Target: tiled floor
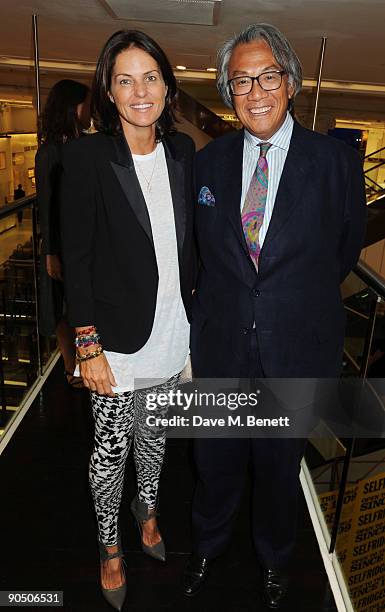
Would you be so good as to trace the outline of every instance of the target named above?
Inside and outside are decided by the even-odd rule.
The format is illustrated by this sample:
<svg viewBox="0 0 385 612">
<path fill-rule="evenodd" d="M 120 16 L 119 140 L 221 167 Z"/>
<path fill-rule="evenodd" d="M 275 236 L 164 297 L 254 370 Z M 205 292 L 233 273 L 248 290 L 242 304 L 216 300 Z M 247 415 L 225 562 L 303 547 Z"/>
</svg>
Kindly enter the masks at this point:
<svg viewBox="0 0 385 612">
<path fill-rule="evenodd" d="M 112 610 L 103 600 L 98 587 L 98 563 L 94 523 L 87 481 L 87 465 L 92 442 L 92 423 L 87 392 L 72 390 L 66 386 L 61 368 L 57 366 L 44 389 L 30 410 L 0 459 L 1 501 L 0 505 L 1 545 L 0 590 L 62 590 L 64 594 L 64 609 L 72 612 L 85 611 L 100 612 Z M 147 557 L 140 551 L 139 537 L 128 508 L 134 490 L 132 464 L 128 465 L 126 486 L 121 513 L 122 535 L 127 564 L 128 596 L 124 610 L 128 612 L 146 612 L 151 610 L 213 612 L 251 612 L 264 610 L 258 591 L 258 570 L 249 537 L 247 491 L 228 552 L 213 566 L 211 578 L 204 591 L 192 600 L 184 598 L 181 592 L 181 577 L 190 546 L 189 518 L 194 475 L 189 442 L 182 440 L 169 440 L 161 487 L 161 509 L 160 524 L 169 554 L 164 565 Z M 282 612 L 332 612 L 335 608 L 306 507 L 303 501 L 301 511 L 297 550 L 290 569 L 291 581 L 287 600 Z"/>
</svg>

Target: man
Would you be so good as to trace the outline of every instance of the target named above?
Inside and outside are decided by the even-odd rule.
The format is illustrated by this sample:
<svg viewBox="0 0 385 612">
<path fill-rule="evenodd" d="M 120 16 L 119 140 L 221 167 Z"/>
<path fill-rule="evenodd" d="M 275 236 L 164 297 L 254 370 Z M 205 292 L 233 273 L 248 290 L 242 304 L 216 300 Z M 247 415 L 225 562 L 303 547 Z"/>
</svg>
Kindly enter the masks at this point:
<svg viewBox="0 0 385 612">
<path fill-rule="evenodd" d="M 14 200 L 20 199 L 25 197 L 25 192 L 23 189 L 21 184 L 18 184 L 18 188 L 14 190 Z M 21 223 L 23 219 L 23 210 L 19 210 L 18 212 L 17 210 L 17 215 L 18 223 Z"/>
<path fill-rule="evenodd" d="M 244 128 L 212 142 L 199 153 L 197 163 L 198 202 L 196 206 L 196 226 L 201 265 L 194 301 L 191 349 L 194 375 L 199 378 L 252 377 L 338 377 L 341 369 L 344 332 L 344 313 L 339 286 L 358 259 L 366 224 L 364 188 L 361 163 L 355 151 L 336 140 L 305 129 L 292 119 L 289 111 L 302 83 L 302 72 L 298 58 L 285 37 L 272 25 L 252 25 L 224 45 L 219 54 L 218 87 L 225 102 L 233 107 Z M 277 609 L 285 592 L 286 580 L 285 572 L 295 543 L 300 463 L 306 441 L 290 439 L 198 439 L 194 448 L 199 478 L 193 502 L 193 554 L 185 572 L 185 595 L 195 595 L 206 579 L 211 561 L 225 549 L 240 502 L 250 456 L 253 469 L 253 496 L 252 525 L 254 546 L 263 571 L 264 600 L 270 608 Z"/>
<path fill-rule="evenodd" d="M 21 184 L 18 184 L 17 190 L 16 188 L 14 191 L 14 199 L 20 199 L 24 197 L 25 197 L 25 192 L 23 189 Z"/>
</svg>

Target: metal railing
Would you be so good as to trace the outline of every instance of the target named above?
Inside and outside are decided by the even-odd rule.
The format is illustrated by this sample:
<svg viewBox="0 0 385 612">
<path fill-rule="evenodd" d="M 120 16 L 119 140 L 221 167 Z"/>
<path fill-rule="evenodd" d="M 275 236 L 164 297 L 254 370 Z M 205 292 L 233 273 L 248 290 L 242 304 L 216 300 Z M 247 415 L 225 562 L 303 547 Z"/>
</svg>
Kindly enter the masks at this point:
<svg viewBox="0 0 385 612">
<path fill-rule="evenodd" d="M 385 301 L 385 282 L 379 275 L 363 262 L 359 262 L 353 272 L 364 284 L 368 289 L 369 308 L 367 313 L 363 313 L 358 310 L 354 311 L 348 307 L 345 309 L 366 320 L 366 333 L 364 339 L 363 349 L 359 363 L 352 359 L 345 347 L 345 354 L 356 371 L 356 375 L 361 378 L 367 378 L 369 362 L 374 336 L 376 321 L 378 313 L 378 306 L 381 301 Z M 330 553 L 334 552 L 336 544 L 347 481 L 350 463 L 352 458 L 354 446 L 354 439 L 349 439 L 345 440 L 346 451 L 344 459 L 336 510 L 335 518 L 331 532 L 331 539 L 329 549 Z"/>
<path fill-rule="evenodd" d="M 376 172 L 375 178 L 369 176 L 370 173 L 377 170 L 377 171 L 384 166 L 385 162 L 385 146 L 366 155 L 363 160 L 364 164 L 370 162 L 376 164 L 364 170 L 364 174 L 368 204 L 371 205 L 375 204 L 377 199 L 381 198 L 385 193 L 385 187 L 378 182 Z M 383 152 L 384 156 L 374 157 L 379 153 Z"/>
</svg>

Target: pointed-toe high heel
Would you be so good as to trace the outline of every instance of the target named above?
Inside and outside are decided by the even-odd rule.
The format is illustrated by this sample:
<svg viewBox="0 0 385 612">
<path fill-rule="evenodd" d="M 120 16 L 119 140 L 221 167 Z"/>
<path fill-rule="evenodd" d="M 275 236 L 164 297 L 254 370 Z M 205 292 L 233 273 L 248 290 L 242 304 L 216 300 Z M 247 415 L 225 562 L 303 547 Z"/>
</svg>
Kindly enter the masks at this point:
<svg viewBox="0 0 385 612">
<path fill-rule="evenodd" d="M 103 587 L 101 582 L 101 587 L 102 593 L 107 603 L 120 612 L 122 609 L 126 598 L 127 586 L 125 581 L 120 587 L 109 589 Z M 101 563 L 116 558 L 122 558 L 122 573 L 125 580 L 125 575 L 123 555 L 120 540 L 118 542 L 118 551 L 115 553 L 108 553 L 104 544 L 98 541 L 99 547 L 100 559 Z"/>
<path fill-rule="evenodd" d="M 148 505 L 140 501 L 137 496 L 132 501 L 130 507 L 133 515 L 137 522 L 141 538 L 142 549 L 144 553 L 152 557 L 153 558 L 164 562 L 166 559 L 165 547 L 163 539 L 159 542 L 151 546 L 144 544 L 143 539 L 143 523 L 157 516 L 156 510 L 154 509 L 149 511 Z"/>
</svg>

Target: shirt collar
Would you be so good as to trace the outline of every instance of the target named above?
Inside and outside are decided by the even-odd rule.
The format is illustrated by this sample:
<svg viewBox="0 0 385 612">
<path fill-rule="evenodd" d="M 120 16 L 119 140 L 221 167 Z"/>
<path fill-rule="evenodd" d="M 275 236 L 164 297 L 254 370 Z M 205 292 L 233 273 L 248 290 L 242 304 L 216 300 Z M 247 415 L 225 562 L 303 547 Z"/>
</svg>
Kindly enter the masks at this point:
<svg viewBox="0 0 385 612">
<path fill-rule="evenodd" d="M 269 138 L 268 142 L 272 144 L 274 148 L 277 147 L 287 151 L 289 148 L 293 127 L 294 122 L 292 117 L 288 111 L 286 117 L 281 127 Z M 245 129 L 244 134 L 245 143 L 252 149 L 256 148 L 262 142 L 267 142 L 264 140 L 260 139 Z"/>
</svg>

